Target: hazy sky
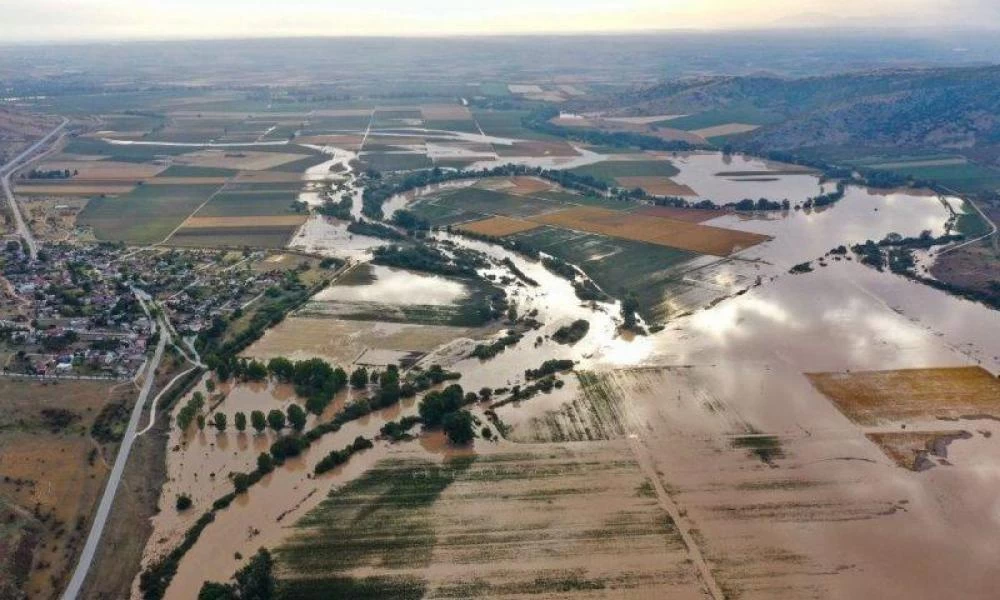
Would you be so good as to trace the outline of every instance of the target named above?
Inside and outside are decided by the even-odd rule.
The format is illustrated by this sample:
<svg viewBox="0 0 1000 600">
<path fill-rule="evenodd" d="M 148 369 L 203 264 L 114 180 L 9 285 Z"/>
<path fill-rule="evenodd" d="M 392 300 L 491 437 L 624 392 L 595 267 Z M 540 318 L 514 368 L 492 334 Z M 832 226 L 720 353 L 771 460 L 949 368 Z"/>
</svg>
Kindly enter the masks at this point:
<svg viewBox="0 0 1000 600">
<path fill-rule="evenodd" d="M 853 25 L 864 23 L 876 26 L 979 26 L 1000 24 L 1000 0 L 493 0 L 15 0 L 4 0 L 0 8 L 0 41 L 37 41 L 82 39 L 255 37 L 266 36 L 419 35 L 505 33 L 634 31 L 677 28 L 720 29 L 805 25 Z"/>
</svg>

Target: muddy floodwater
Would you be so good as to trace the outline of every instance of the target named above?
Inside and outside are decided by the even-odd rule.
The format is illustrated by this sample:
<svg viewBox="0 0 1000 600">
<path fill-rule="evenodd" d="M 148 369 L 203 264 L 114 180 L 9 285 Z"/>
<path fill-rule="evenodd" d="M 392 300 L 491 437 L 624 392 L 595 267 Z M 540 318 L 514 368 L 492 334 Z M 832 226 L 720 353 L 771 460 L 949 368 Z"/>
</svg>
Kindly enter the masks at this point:
<svg viewBox="0 0 1000 600">
<path fill-rule="evenodd" d="M 496 410 L 513 435 L 488 446 L 479 439 L 471 451 L 483 456 L 516 453 L 542 461 L 566 454 L 621 460 L 628 469 L 615 475 L 632 487 L 620 493 L 631 498 L 638 484 L 675 525 L 669 546 L 677 580 L 655 591 L 663 597 L 706 597 L 705 590 L 739 589 L 741 598 L 899 598 L 992 597 L 1000 582 L 996 490 L 1000 480 L 997 419 L 973 415 L 951 422 L 929 417 L 859 426 L 813 386 L 807 373 L 976 366 L 1000 375 L 1000 317 L 988 308 L 859 264 L 850 256 L 829 256 L 831 248 L 897 235 L 942 234 L 959 200 L 920 192 L 868 190 L 849 186 L 843 200 L 821 209 L 720 216 L 707 224 L 769 235 L 772 239 L 727 258 L 695 258 L 683 276 L 688 289 L 663 331 L 641 336 L 619 332 L 619 304 L 581 302 L 569 282 L 535 262 L 490 244 L 438 232 L 435 236 L 484 253 L 497 261 L 485 274 L 511 275 L 499 262 L 507 258 L 537 286 L 509 276 L 505 292 L 520 315 L 532 313 L 542 325 L 488 361 L 469 357 L 474 345 L 497 335 L 485 330 L 437 331 L 419 366 L 438 364 L 459 373 L 465 390 L 526 385 L 525 371 L 554 358 L 575 360 L 577 373 L 562 374 L 563 387 Z M 337 470 L 314 477 L 313 466 L 331 450 L 342 448 L 358 435 L 374 438 L 385 421 L 416 413 L 416 398 L 328 434 L 221 511 L 181 562 L 166 598 L 194 598 L 204 580 L 227 580 L 258 547 L 274 548 L 288 541 L 297 520 L 384 458 L 417 455 L 439 462 L 449 450 L 437 433 L 393 446 L 381 441 Z M 271 433 L 171 432 L 168 477 L 145 562 L 174 548 L 181 534 L 211 501 L 230 490 L 229 472 L 251 469 L 257 455 L 273 441 Z M 682 172 L 673 178 L 719 203 L 760 197 L 797 203 L 824 191 L 815 174 L 791 173 L 762 160 L 700 153 L 670 157 Z M 375 266 L 366 280 L 324 289 L 315 302 L 452 304 L 467 292 L 457 282 Z M 903 430 L 914 432 L 955 431 L 944 457 L 937 447 L 921 472 L 899 466 L 873 439 Z M 285 407 L 298 399 L 283 386 L 238 384 L 215 409 L 226 412 Z M 270 333 L 246 354 L 260 357 L 291 349 L 309 321 Z M 352 331 L 340 324 L 309 335 L 310 352 L 321 353 Z M 569 346 L 550 339 L 557 329 L 581 318 L 590 323 L 586 337 Z M 458 564 L 443 551 L 427 570 L 429 579 L 452 577 Z M 191 493 L 196 509 L 181 516 L 172 507 L 176 493 Z M 516 526 L 517 507 L 503 505 L 504 529 Z M 463 565 L 462 577 L 490 574 L 488 565 Z M 401 208 L 423 191 L 390 200 L 385 213 Z M 330 418 L 352 398 L 344 394 L 316 421 Z M 542 557 L 504 562 L 506 574 Z M 790 266 L 811 261 L 812 272 L 790 275 Z M 574 490 L 601 482 L 571 479 Z M 345 252 L 335 241 L 319 252 Z M 572 516 L 577 504 L 560 507 Z M 609 571 L 595 562 L 592 572 Z"/>
</svg>

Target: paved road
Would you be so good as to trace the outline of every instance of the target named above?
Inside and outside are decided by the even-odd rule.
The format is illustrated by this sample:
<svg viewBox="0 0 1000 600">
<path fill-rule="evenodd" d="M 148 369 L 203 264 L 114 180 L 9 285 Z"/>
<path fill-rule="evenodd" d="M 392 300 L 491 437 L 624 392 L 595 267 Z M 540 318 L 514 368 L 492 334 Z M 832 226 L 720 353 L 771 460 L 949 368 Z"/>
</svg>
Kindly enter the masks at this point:
<svg viewBox="0 0 1000 600">
<path fill-rule="evenodd" d="M 143 410 L 155 379 L 155 372 L 161 362 L 169 335 L 160 335 L 159 341 L 152 359 L 147 368 L 145 380 L 130 417 L 129 423 L 94 519 L 92 526 L 73 575 L 63 595 L 63 600 L 75 600 L 78 596 L 92 563 L 114 500 L 118 487 L 134 441 L 137 437 L 136 433 Z"/>
<path fill-rule="evenodd" d="M 68 124 L 68 120 L 64 119 L 62 123 L 51 131 L 45 136 L 6 164 L 0 168 L 0 182 L 14 217 L 18 234 L 24 239 L 29 251 L 29 255 L 34 260 L 37 256 L 37 244 L 31 231 L 24 221 L 12 191 L 10 179 L 14 171 L 29 164 L 31 156 L 42 146 L 48 142 Z"/>
<path fill-rule="evenodd" d="M 971 199 L 964 198 L 965 201 L 974 208 L 991 228 L 991 231 L 984 235 L 975 238 L 941 250 L 935 256 L 941 256 L 959 249 L 965 247 L 992 236 L 998 232 L 998 225 L 992 221 Z M 961 197 L 959 193 L 947 188 L 943 188 L 947 191 Z"/>
</svg>

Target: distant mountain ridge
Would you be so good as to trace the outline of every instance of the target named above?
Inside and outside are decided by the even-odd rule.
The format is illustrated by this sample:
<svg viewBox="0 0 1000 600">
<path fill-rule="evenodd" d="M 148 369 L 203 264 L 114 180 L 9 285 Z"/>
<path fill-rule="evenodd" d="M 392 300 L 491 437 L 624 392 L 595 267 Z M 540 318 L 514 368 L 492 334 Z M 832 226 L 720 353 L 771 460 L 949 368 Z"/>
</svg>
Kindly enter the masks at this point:
<svg viewBox="0 0 1000 600">
<path fill-rule="evenodd" d="M 788 150 L 847 146 L 926 149 L 944 149 L 958 152 L 991 164 L 1000 164 L 1000 65 L 966 68 L 898 69 L 794 79 L 765 76 L 735 77 L 710 77 L 673 81 L 623 94 L 609 102 L 621 114 L 685 114 L 734 109 L 758 110 L 771 124 L 734 139 L 738 144 L 752 148 Z"/>
</svg>

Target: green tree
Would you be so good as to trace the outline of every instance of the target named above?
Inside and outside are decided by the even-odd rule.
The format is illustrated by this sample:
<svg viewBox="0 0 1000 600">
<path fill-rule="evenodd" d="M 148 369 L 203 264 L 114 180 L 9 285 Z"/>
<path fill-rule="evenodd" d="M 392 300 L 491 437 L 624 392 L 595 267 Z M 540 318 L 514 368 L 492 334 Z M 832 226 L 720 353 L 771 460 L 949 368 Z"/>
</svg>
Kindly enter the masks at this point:
<svg viewBox="0 0 1000 600">
<path fill-rule="evenodd" d="M 251 422 L 252 426 L 258 433 L 262 433 L 267 426 L 267 422 L 265 416 L 263 412 L 259 410 L 255 410 L 251 412 Z"/>
<path fill-rule="evenodd" d="M 225 414 L 220 412 L 216 412 L 213 416 L 213 423 L 216 429 L 220 432 L 224 432 L 227 426 L 227 418 Z"/>
<path fill-rule="evenodd" d="M 244 412 L 237 412 L 234 416 L 234 422 L 236 429 L 240 432 L 245 431 L 247 424 L 247 418 Z"/>
<path fill-rule="evenodd" d="M 206 420 L 204 415 L 203 414 L 199 414 L 198 416 L 197 414 L 197 423 L 198 429 L 203 431 L 205 427 L 206 423 Z"/>
<path fill-rule="evenodd" d="M 262 381 L 267 378 L 268 370 L 264 364 L 256 360 L 252 360 L 247 364 L 245 374 L 246 379 L 253 381 Z"/>
<path fill-rule="evenodd" d="M 287 418 L 292 428 L 296 431 L 302 431 L 306 424 L 307 416 L 305 411 L 298 404 L 291 404 L 287 410 Z"/>
<path fill-rule="evenodd" d="M 193 504 L 192 500 L 189 496 L 185 494 L 181 494 L 176 497 L 176 507 L 177 511 L 184 511 L 190 508 Z"/>
<path fill-rule="evenodd" d="M 471 442 L 475 436 L 473 425 L 474 425 L 472 415 L 465 410 L 451 412 L 444 416 L 442 424 L 443 429 L 450 442 L 455 445 L 465 445 Z"/>
<path fill-rule="evenodd" d="M 286 418 L 284 413 L 277 409 L 272 409 L 267 416 L 267 422 L 270 428 L 277 432 L 283 430 L 286 424 Z"/>
<path fill-rule="evenodd" d="M 363 367 L 359 367 L 350 374 L 350 384 L 353 389 L 364 389 L 368 386 L 369 378 L 368 371 Z"/>
<path fill-rule="evenodd" d="M 272 472 L 274 468 L 274 463 L 270 454 L 262 452 L 258 455 L 257 462 L 257 469 L 262 474 L 266 474 Z"/>
<path fill-rule="evenodd" d="M 273 376 L 281 381 L 286 382 L 291 381 L 294 371 L 294 364 L 289 359 L 282 357 L 275 357 L 270 360 L 267 366 L 268 370 Z"/>
<path fill-rule="evenodd" d="M 622 301 L 621 308 L 621 313 L 624 323 L 624 327 L 627 329 L 634 329 L 637 324 L 637 313 L 639 305 L 638 299 L 634 292 L 629 292 Z"/>
<path fill-rule="evenodd" d="M 250 476 L 246 473 L 241 472 L 233 474 L 233 482 L 236 494 L 241 494 L 246 492 L 251 484 Z"/>
</svg>

